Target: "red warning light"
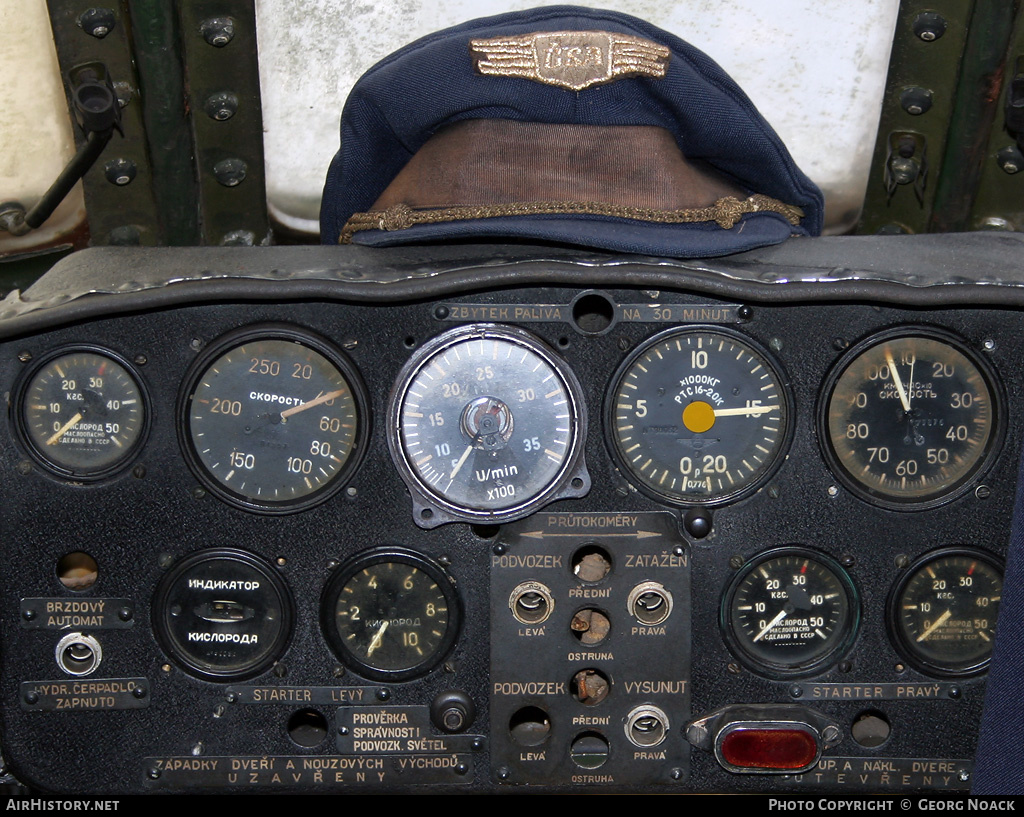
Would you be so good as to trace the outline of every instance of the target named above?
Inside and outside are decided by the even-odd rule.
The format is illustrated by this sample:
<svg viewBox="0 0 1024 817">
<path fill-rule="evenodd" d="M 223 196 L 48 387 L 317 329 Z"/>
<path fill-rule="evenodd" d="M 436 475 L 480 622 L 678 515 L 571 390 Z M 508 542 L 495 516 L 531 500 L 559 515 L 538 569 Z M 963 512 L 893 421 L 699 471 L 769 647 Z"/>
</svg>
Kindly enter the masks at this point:
<svg viewBox="0 0 1024 817">
<path fill-rule="evenodd" d="M 720 745 L 720 757 L 724 763 L 739 770 L 752 770 L 790 772 L 812 768 L 819 755 L 818 740 L 812 732 L 798 728 L 763 728 L 736 728 L 723 738 Z"/>
</svg>

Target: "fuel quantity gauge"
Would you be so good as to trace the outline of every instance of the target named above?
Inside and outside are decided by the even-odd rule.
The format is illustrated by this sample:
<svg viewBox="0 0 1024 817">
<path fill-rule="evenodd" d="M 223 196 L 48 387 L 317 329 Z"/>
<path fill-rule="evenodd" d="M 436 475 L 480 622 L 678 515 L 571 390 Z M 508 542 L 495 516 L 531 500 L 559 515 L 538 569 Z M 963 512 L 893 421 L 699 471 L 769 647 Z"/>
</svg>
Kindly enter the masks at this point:
<svg viewBox="0 0 1024 817">
<path fill-rule="evenodd" d="M 690 328 L 658 334 L 627 358 L 614 379 L 606 409 L 606 424 L 614 457 L 636 486 L 656 499 L 673 503 L 714 505 L 736 500 L 755 491 L 773 474 L 784 456 L 790 434 L 791 414 L 788 390 L 779 369 L 766 352 L 738 333 L 723 329 Z"/>
<path fill-rule="evenodd" d="M 894 588 L 889 601 L 889 629 L 896 647 L 915 667 L 928 674 L 943 676 L 964 676 L 978 674 L 987 669 L 994 644 L 996 623 L 1002 594 L 1003 570 L 999 559 L 982 551 L 964 548 L 949 548 L 928 554 L 915 562 Z"/>
</svg>

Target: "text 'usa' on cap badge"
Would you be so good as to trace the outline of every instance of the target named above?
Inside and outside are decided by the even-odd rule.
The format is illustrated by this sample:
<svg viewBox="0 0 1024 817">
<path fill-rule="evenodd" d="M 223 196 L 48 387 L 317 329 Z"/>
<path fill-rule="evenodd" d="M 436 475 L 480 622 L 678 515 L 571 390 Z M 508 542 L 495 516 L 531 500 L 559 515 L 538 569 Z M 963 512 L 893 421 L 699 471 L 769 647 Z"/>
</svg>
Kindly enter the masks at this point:
<svg viewBox="0 0 1024 817">
<path fill-rule="evenodd" d="M 670 50 L 647 39 L 613 32 L 593 31 L 560 31 L 556 32 L 537 32 L 524 35 L 471 40 L 469 49 L 477 71 L 485 75 L 524 78 L 577 91 L 625 77 L 634 76 L 663 77 L 669 60 Z"/>
</svg>

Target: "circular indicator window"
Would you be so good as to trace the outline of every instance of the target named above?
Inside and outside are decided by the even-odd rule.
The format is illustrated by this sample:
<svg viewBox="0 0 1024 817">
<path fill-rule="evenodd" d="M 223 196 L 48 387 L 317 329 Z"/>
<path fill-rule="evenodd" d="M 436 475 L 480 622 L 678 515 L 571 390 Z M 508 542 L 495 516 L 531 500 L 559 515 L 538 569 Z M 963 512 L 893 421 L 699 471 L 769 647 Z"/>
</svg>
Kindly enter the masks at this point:
<svg viewBox="0 0 1024 817">
<path fill-rule="evenodd" d="M 325 499 L 341 487 L 362 454 L 367 412 L 364 389 L 355 369 L 337 349 L 311 334 L 287 328 L 257 328 L 228 336 L 199 362 L 183 396 L 183 438 L 186 455 L 197 476 L 222 499 L 246 509 L 272 513 L 284 513 L 305 508 Z"/>
<path fill-rule="evenodd" d="M 584 469 L 577 467 L 585 425 L 580 387 L 567 367 L 536 338 L 518 329 L 490 326 L 473 326 L 450 331 L 428 342 L 406 365 L 396 386 L 389 418 L 389 445 L 402 477 L 427 510 L 415 516 L 417 524 L 431 526 L 454 518 L 467 521 L 502 521 L 520 517 L 562 495 L 581 495 L 589 487 Z M 575 473 L 572 487 L 564 484 Z M 439 519 L 436 509 L 448 517 Z"/>
<path fill-rule="evenodd" d="M 339 658 L 360 675 L 377 680 L 406 680 L 424 675 L 439 664 L 451 650 L 459 631 L 461 620 L 461 604 L 452 580 L 438 564 L 424 555 L 398 548 L 382 548 L 363 553 L 338 568 L 325 589 L 321 609 L 321 623 L 326 638 Z"/>
<path fill-rule="evenodd" d="M 1001 435 L 1001 416 L 995 375 L 989 367 L 948 334 L 936 330 L 903 328 L 880 334 L 855 347 L 839 364 L 826 385 L 821 431 L 826 456 L 838 477 L 859 496 L 884 507 L 899 509 L 935 506 L 965 492 L 996 453 Z"/>
<path fill-rule="evenodd" d="M 144 438 L 148 420 L 145 396 L 139 381 L 127 363 L 110 352 L 86 347 L 60 350 L 43 358 L 20 385 L 17 395 L 16 427 L 34 459 L 50 471 L 64 477 L 87 480 L 100 478 L 124 467 L 136 454 Z"/>
<path fill-rule="evenodd" d="M 192 554 L 175 565 L 158 586 L 153 605 L 153 626 L 165 651 L 190 674 L 210 680 L 227 681 L 253 677 L 268 669 L 283 653 L 292 632 L 293 604 L 285 583 L 272 567 L 250 553 L 232 549 L 216 549 Z"/>
<path fill-rule="evenodd" d="M 859 621 L 859 605 L 853 584 L 845 570 L 829 557 L 804 548 L 794 547 L 768 551 L 757 556 L 737 573 L 723 597 L 720 618 L 724 637 L 735 654 L 756 672 L 771 676 L 810 674 L 836 662 L 851 644 Z"/>
<path fill-rule="evenodd" d="M 895 586 L 889 600 L 889 629 L 898 650 L 913 666 L 928 674 L 943 676 L 962 676 L 978 674 L 987 669 L 994 644 L 996 623 L 1002 594 L 1003 570 L 1001 562 L 995 557 L 980 550 L 961 548 L 949 548 L 926 555 L 913 564 Z"/>
<path fill-rule="evenodd" d="M 790 402 L 784 381 L 768 354 L 734 331 L 698 329 L 671 330 L 656 336 L 633 353 L 617 372 L 606 408 L 606 424 L 614 457 L 637 487 L 656 499 L 681 504 L 716 504 L 733 501 L 754 491 L 768 479 L 781 461 L 790 431 Z"/>
</svg>

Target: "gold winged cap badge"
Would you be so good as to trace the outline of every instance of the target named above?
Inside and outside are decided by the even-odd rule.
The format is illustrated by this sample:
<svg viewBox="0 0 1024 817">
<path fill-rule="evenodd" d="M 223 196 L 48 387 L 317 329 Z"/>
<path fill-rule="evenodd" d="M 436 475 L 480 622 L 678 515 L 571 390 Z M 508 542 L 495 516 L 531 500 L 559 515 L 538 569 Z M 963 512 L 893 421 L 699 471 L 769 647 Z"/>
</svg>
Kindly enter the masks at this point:
<svg viewBox="0 0 1024 817">
<path fill-rule="evenodd" d="M 523 35 L 471 40 L 470 50 L 476 70 L 485 75 L 523 78 L 576 91 L 630 76 L 664 77 L 670 54 L 669 49 L 644 38 L 612 32 L 594 31 L 561 31 L 557 32 L 539 32 Z"/>
</svg>

